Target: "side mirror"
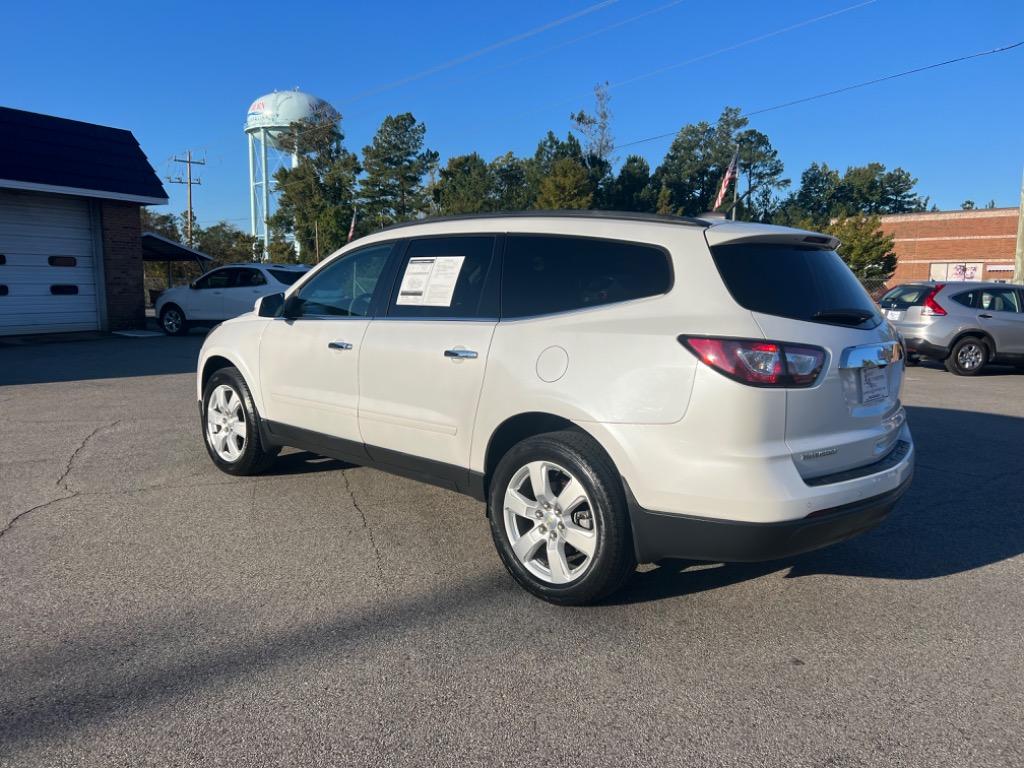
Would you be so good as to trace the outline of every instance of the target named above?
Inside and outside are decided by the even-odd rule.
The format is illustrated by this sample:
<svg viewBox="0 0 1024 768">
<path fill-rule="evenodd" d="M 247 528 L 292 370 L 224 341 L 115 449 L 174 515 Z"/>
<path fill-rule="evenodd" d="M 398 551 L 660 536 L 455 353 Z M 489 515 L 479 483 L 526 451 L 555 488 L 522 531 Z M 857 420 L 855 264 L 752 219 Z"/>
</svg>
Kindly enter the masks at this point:
<svg viewBox="0 0 1024 768">
<path fill-rule="evenodd" d="M 257 315 L 261 317 L 276 317 L 279 313 L 284 304 L 284 292 L 279 292 L 260 297 L 255 303 L 254 308 Z"/>
<path fill-rule="evenodd" d="M 196 281 L 193 281 L 188 284 L 188 287 L 193 290 L 199 289 L 197 287 Z"/>
</svg>

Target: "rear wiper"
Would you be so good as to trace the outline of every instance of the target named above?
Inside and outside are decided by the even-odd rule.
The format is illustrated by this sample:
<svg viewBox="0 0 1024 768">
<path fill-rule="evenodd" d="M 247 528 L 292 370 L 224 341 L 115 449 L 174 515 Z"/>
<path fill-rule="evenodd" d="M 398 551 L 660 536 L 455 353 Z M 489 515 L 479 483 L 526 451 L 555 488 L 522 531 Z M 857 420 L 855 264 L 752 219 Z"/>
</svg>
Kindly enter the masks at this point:
<svg viewBox="0 0 1024 768">
<path fill-rule="evenodd" d="M 874 317 L 875 313 L 871 311 L 860 309 L 839 308 L 819 311 L 812 316 L 815 320 L 829 321 L 850 324 L 859 324 Z"/>
</svg>

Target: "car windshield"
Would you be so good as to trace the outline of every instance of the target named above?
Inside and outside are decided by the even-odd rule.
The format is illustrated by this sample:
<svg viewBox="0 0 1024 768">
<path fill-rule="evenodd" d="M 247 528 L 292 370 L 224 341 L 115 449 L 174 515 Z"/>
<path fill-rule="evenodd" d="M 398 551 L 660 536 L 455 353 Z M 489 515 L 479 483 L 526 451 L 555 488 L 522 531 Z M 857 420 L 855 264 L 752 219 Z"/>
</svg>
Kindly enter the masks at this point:
<svg viewBox="0 0 1024 768">
<path fill-rule="evenodd" d="M 295 270 L 273 269 L 272 268 L 267 270 L 277 281 L 285 285 L 292 285 L 306 272 L 303 270 Z"/>
<path fill-rule="evenodd" d="M 796 246 L 752 243 L 719 246 L 712 249 L 713 258 L 730 293 L 741 306 L 755 312 L 807 321 L 872 328 L 881 323 L 881 318 L 871 298 L 851 271 L 835 251 Z"/>
</svg>

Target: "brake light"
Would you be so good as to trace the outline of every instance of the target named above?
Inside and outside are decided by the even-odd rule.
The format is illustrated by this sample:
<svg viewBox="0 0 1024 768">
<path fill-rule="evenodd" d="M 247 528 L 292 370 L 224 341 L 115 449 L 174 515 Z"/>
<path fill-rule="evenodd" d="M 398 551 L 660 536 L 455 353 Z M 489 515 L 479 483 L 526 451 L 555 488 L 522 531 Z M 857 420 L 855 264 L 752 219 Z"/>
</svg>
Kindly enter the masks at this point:
<svg viewBox="0 0 1024 768">
<path fill-rule="evenodd" d="M 792 388 L 807 387 L 814 384 L 821 372 L 825 361 L 825 351 L 819 347 L 761 340 L 680 336 L 678 340 L 705 364 L 731 379 L 753 386 Z"/>
<path fill-rule="evenodd" d="M 935 301 L 935 297 L 939 291 L 943 289 L 945 284 L 940 283 L 935 285 L 929 293 L 924 297 L 923 304 L 922 315 L 929 316 L 945 316 L 947 313 L 945 309 Z"/>
</svg>

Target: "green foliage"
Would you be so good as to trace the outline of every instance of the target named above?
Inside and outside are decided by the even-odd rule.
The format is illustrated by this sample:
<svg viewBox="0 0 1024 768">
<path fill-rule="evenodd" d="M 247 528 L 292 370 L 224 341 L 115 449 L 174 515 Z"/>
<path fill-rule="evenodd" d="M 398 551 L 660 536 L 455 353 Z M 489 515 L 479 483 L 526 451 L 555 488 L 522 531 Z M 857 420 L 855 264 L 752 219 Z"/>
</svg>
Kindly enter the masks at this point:
<svg viewBox="0 0 1024 768">
<path fill-rule="evenodd" d="M 605 200 L 607 209 L 613 210 L 647 212 L 654 211 L 657 203 L 657 196 L 651 182 L 650 166 L 644 158 L 638 155 L 630 155 L 622 165 L 617 176 L 609 186 Z"/>
<path fill-rule="evenodd" d="M 430 211 L 431 196 L 423 180 L 437 164 L 438 153 L 424 148 L 426 127 L 409 112 L 395 116 L 387 116 L 376 133 L 371 144 L 363 148 L 363 164 L 366 174 L 360 181 L 361 212 L 364 225 L 375 228 L 413 219 Z"/>
<path fill-rule="evenodd" d="M 893 237 L 882 230 L 879 217 L 875 215 L 853 214 L 855 215 L 840 215 L 823 229 L 839 238 L 842 244 L 838 252 L 857 277 L 863 282 L 880 282 L 890 277 L 897 266 Z"/>
<path fill-rule="evenodd" d="M 864 166 L 850 166 L 840 178 L 839 173 L 825 164 L 812 163 L 802 174 L 800 188 L 783 203 L 773 220 L 779 223 L 787 223 L 808 218 L 819 229 L 837 216 L 878 215 L 926 210 L 930 200 L 913 192 L 917 180 L 901 167 L 888 172 L 882 163 L 870 163 Z"/>
<path fill-rule="evenodd" d="M 514 211 L 525 210 L 531 207 L 532 203 L 528 181 L 528 162 L 521 158 L 516 157 L 511 151 L 494 159 L 489 166 L 492 179 L 493 211 Z"/>
<path fill-rule="evenodd" d="M 194 232 L 195 248 L 214 258 L 217 263 L 227 263 L 252 261 L 257 251 L 258 239 L 227 222 L 222 221 L 207 228 L 197 228 Z"/>
<path fill-rule="evenodd" d="M 593 198 L 593 191 L 590 178 L 586 168 L 576 159 L 569 157 L 562 157 L 551 163 L 550 172 L 541 179 L 535 207 L 539 209 L 569 210 L 589 208 Z"/>
<path fill-rule="evenodd" d="M 361 169 L 357 157 L 344 147 L 339 114 L 329 107 L 324 107 L 309 119 L 293 124 L 291 136 L 285 136 L 282 142 L 285 149 L 298 151 L 299 159 L 295 168 L 281 169 L 274 175 L 279 192 L 277 209 L 270 220 L 274 241 L 271 250 L 275 260 L 296 260 L 295 250 L 285 247 L 285 236 L 293 238 L 299 245 L 298 258 L 307 263 L 316 262 L 318 246 L 320 255 L 328 254 L 345 243 L 355 199 L 356 179 Z"/>
<path fill-rule="evenodd" d="M 976 209 L 976 204 L 974 200 L 968 199 L 962 202 L 960 206 L 962 210 L 972 210 Z"/>
<path fill-rule="evenodd" d="M 178 223 L 177 217 L 169 213 L 154 213 L 147 208 L 141 206 L 140 215 L 141 231 L 154 233 L 176 242 L 184 242 Z"/>
<path fill-rule="evenodd" d="M 711 210 L 726 169 L 738 147 L 739 218 L 761 218 L 766 216 L 776 191 L 789 185 L 789 180 L 782 178 L 783 165 L 777 153 L 765 134 L 752 129 L 744 130 L 748 122 L 738 108 L 730 107 L 724 110 L 715 125 L 703 121 L 683 126 L 673 141 L 661 166 L 655 171 L 653 182 L 659 190 L 657 207 L 659 211 L 692 216 Z"/>
<path fill-rule="evenodd" d="M 440 170 L 440 178 L 433 190 L 433 196 L 439 213 L 443 215 L 484 212 L 494 210 L 496 179 L 490 166 L 476 153 L 451 157 L 445 168 Z"/>
</svg>

